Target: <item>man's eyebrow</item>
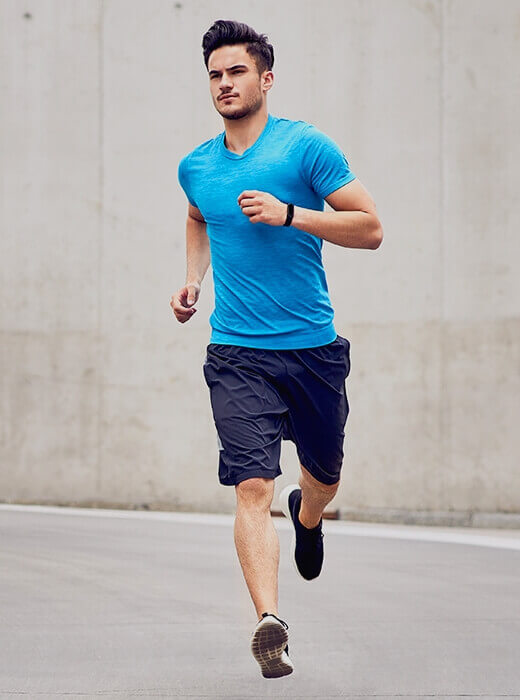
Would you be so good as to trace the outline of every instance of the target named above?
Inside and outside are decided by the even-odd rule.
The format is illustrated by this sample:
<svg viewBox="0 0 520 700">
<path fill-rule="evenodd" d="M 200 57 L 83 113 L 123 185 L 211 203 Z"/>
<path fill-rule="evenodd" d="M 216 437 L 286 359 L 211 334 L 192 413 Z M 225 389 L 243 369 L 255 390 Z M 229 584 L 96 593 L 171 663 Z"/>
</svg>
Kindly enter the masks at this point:
<svg viewBox="0 0 520 700">
<path fill-rule="evenodd" d="M 238 68 L 247 68 L 249 67 L 243 64 L 238 64 L 230 67 L 228 70 L 232 70 Z M 215 73 L 219 74 L 221 72 L 213 69 L 209 71 L 209 74 Z"/>
</svg>

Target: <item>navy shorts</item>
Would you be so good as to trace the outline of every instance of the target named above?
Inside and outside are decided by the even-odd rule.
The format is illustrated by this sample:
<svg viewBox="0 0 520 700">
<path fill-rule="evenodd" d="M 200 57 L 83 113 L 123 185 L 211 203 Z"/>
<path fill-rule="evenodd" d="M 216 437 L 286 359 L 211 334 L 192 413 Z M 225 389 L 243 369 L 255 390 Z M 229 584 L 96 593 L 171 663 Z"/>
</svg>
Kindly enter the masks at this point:
<svg viewBox="0 0 520 700">
<path fill-rule="evenodd" d="M 349 411 L 345 382 L 350 370 L 350 341 L 338 335 L 331 343 L 317 347 L 291 350 L 268 350 L 232 345 L 209 343 L 203 370 L 209 390 L 219 449 L 219 482 L 224 485 L 233 485 L 252 477 L 274 478 L 281 474 L 280 463 L 281 439 L 294 441 L 300 462 L 316 479 L 325 484 L 333 484 L 339 481 L 343 458 L 344 429 Z"/>
</svg>

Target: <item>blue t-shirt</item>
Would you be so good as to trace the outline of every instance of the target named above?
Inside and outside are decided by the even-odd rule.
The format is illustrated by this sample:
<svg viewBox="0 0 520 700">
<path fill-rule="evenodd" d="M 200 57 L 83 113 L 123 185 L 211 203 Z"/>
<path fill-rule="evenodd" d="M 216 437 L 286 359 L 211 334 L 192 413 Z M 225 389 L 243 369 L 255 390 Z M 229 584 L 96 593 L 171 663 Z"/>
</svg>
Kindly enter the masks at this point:
<svg viewBox="0 0 520 700">
<path fill-rule="evenodd" d="M 323 345 L 333 341 L 337 334 L 333 323 L 334 311 L 331 304 L 321 255 L 323 239 L 296 228 L 250 222 L 236 200 L 245 189 L 269 192 L 282 202 L 320 211 L 324 210 L 324 198 L 355 178 L 343 152 L 331 138 L 309 123 L 268 115 L 268 121 L 255 143 L 240 155 L 229 150 L 224 143 L 225 131 L 198 146 L 180 161 L 178 169 L 179 181 L 190 203 L 199 209 L 207 224 L 215 295 L 215 307 L 210 317 L 212 330 L 210 342 L 266 349 L 296 349 Z"/>
</svg>

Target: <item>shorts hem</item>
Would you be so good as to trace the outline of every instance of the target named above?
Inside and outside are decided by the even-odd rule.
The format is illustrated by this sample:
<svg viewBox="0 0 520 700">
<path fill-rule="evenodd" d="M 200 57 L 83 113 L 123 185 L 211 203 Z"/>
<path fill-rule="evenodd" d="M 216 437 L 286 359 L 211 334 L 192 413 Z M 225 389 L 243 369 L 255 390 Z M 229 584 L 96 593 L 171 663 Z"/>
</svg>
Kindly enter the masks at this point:
<svg viewBox="0 0 520 700">
<path fill-rule="evenodd" d="M 244 472 L 239 474 L 235 477 L 229 477 L 225 479 L 219 479 L 220 484 L 226 486 L 235 486 L 245 480 L 251 478 L 255 478 L 259 477 L 264 478 L 274 479 L 282 474 L 281 470 L 278 470 L 274 473 L 271 471 L 263 469 L 253 470 Z"/>
<path fill-rule="evenodd" d="M 299 452 L 299 458 L 301 465 L 307 469 L 316 480 L 326 485 L 334 485 L 340 482 L 341 476 L 341 467 L 338 473 L 337 478 L 330 475 L 325 472 L 321 469 L 317 468 L 316 465 L 309 461 Z"/>
</svg>

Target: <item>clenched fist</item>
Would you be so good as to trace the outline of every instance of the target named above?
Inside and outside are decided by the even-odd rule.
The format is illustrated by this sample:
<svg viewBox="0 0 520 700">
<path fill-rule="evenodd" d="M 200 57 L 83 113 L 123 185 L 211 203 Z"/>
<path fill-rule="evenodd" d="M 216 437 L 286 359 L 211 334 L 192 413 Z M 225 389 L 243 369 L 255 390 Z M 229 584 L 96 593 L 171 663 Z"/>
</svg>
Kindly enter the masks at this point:
<svg viewBox="0 0 520 700">
<path fill-rule="evenodd" d="M 190 319 L 195 313 L 197 309 L 193 307 L 199 297 L 201 286 L 197 283 L 189 283 L 177 291 L 171 298 L 170 305 L 178 321 L 184 323 Z"/>
<path fill-rule="evenodd" d="M 287 214 L 287 205 L 269 193 L 253 190 L 248 190 L 241 193 L 238 198 L 238 202 L 244 214 L 248 216 L 251 223 L 261 222 L 267 224 L 275 226 L 283 226 L 285 222 Z"/>
</svg>

